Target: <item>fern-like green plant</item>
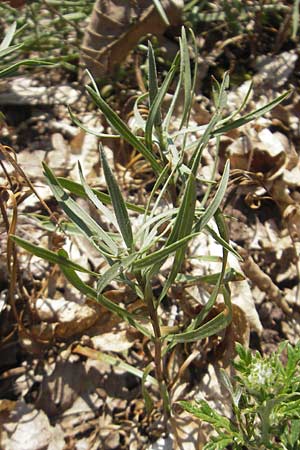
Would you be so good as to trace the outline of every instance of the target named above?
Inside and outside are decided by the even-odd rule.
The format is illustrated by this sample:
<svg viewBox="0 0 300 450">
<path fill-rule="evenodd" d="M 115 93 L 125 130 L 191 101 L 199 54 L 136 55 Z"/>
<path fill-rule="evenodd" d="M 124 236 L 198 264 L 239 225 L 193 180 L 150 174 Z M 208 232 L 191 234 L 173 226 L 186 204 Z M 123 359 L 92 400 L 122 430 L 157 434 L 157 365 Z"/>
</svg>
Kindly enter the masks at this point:
<svg viewBox="0 0 300 450">
<path fill-rule="evenodd" d="M 210 407 L 208 403 L 204 400 L 194 403 L 184 401 L 180 402 L 184 409 L 199 418 L 204 422 L 210 423 L 218 435 L 212 437 L 209 443 L 205 445 L 204 450 L 223 450 L 227 448 L 234 450 L 245 450 L 272 449 L 295 450 L 300 449 L 300 343 L 293 347 L 285 342 L 279 346 L 278 352 L 264 358 L 259 352 L 253 353 L 236 343 L 238 358 L 234 363 L 236 374 L 233 384 L 225 371 L 222 372 L 223 383 L 230 393 L 232 401 L 232 407 L 233 415 L 231 419 L 223 416 Z M 282 351 L 286 350 L 287 360 L 285 365 L 282 361 Z"/>
</svg>

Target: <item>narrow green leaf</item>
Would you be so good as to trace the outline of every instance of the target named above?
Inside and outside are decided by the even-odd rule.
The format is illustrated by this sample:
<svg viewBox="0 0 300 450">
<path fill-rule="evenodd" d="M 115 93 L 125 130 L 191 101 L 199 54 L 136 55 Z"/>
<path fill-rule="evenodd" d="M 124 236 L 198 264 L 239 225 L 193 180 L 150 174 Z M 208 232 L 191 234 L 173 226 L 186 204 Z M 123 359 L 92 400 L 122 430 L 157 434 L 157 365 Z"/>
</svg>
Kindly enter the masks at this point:
<svg viewBox="0 0 300 450">
<path fill-rule="evenodd" d="M 191 72 L 189 52 L 186 34 L 184 27 L 182 27 L 180 46 L 181 60 L 183 63 L 183 72 L 184 94 L 184 103 L 181 123 L 179 128 L 181 129 L 184 124 L 188 125 L 188 121 L 190 113 L 192 101 L 192 85 Z"/>
<path fill-rule="evenodd" d="M 292 39 L 296 39 L 299 26 L 299 10 L 300 0 L 294 0 L 293 10 L 292 19 L 293 26 L 292 29 Z"/>
<path fill-rule="evenodd" d="M 216 334 L 226 327 L 230 323 L 232 318 L 230 314 L 226 314 L 222 312 L 208 322 L 197 328 L 193 330 L 173 335 L 166 336 L 166 340 L 171 341 L 173 345 L 179 343 L 192 342 L 203 339 Z"/>
<path fill-rule="evenodd" d="M 213 131 L 212 134 L 214 136 L 220 135 L 244 125 L 249 122 L 262 116 L 281 103 L 284 99 L 288 97 L 292 91 L 291 90 L 284 93 L 270 102 L 266 105 L 242 117 L 220 127 Z"/>
<path fill-rule="evenodd" d="M 221 85 L 220 84 L 219 94 L 217 98 L 216 107 L 219 111 L 220 111 L 226 107 L 227 103 L 227 91 L 229 87 L 230 83 L 230 80 L 229 73 L 227 70 L 224 74 Z"/>
<path fill-rule="evenodd" d="M 196 199 L 196 187 L 195 178 L 192 172 L 191 172 L 188 180 L 182 201 L 171 233 L 169 237 L 166 246 L 180 238 L 183 237 L 184 230 L 191 228 L 191 223 L 194 216 L 195 205 Z"/>
<path fill-rule="evenodd" d="M 225 195 L 229 177 L 230 169 L 230 164 L 228 159 L 225 165 L 223 174 L 219 184 L 219 186 L 215 195 L 209 206 L 208 206 L 200 220 L 196 226 L 196 231 L 201 231 L 208 223 L 214 215 L 219 207 Z"/>
<path fill-rule="evenodd" d="M 206 229 L 213 239 L 228 251 L 234 255 L 238 260 L 242 261 L 243 259 L 235 249 L 226 241 L 220 236 L 218 235 L 214 229 L 207 225 L 206 225 L 205 229 Z"/>
<path fill-rule="evenodd" d="M 217 82 L 217 88 L 218 94 L 215 99 L 216 105 L 216 111 L 212 117 L 209 123 L 204 130 L 204 132 L 198 143 L 198 144 L 188 164 L 195 176 L 196 176 L 201 159 L 202 153 L 204 149 L 208 143 L 210 139 L 213 134 L 215 126 L 219 122 L 224 104 L 225 100 L 224 97 L 226 94 L 226 89 L 229 82 L 229 76 L 226 72 L 223 79 L 221 86 Z"/>
<path fill-rule="evenodd" d="M 161 233 L 158 233 L 158 228 L 166 223 L 166 221 L 170 219 L 177 214 L 178 208 L 173 208 L 160 213 L 153 216 L 151 215 L 140 227 L 135 235 L 136 242 L 143 235 L 143 246 L 139 249 L 144 253 L 145 249 L 149 246 L 153 245 L 153 239 Z M 147 230 L 150 229 L 150 231 Z"/>
<path fill-rule="evenodd" d="M 118 229 L 118 224 L 115 217 L 107 207 L 103 205 L 103 204 L 88 185 L 83 175 L 82 169 L 79 161 L 78 164 L 79 172 L 81 183 L 87 196 L 99 212 L 101 212 L 111 224 L 115 226 L 116 229 Z"/>
<path fill-rule="evenodd" d="M 220 112 L 216 112 L 212 117 L 197 145 L 188 163 L 188 166 L 192 171 L 195 177 L 198 171 L 198 169 L 201 159 L 202 154 L 204 149 L 208 143 L 211 137 L 211 133 L 219 119 L 220 115 Z"/>
<path fill-rule="evenodd" d="M 194 33 L 192 28 L 189 28 L 189 32 L 192 38 L 193 46 L 194 58 L 193 80 L 192 78 L 191 96 L 192 94 L 191 104 L 192 104 L 195 93 L 196 85 L 198 77 L 198 52 L 198 47 L 195 34 Z"/>
<path fill-rule="evenodd" d="M 152 46 L 150 41 L 148 41 L 148 76 L 149 98 L 149 105 L 151 109 L 151 107 L 158 92 L 158 86 L 156 66 L 155 58 Z M 157 112 L 157 113 L 154 119 L 154 125 L 156 126 L 160 126 L 162 121 L 160 106 L 159 105 Z"/>
<path fill-rule="evenodd" d="M 115 263 L 103 274 L 100 275 L 99 278 L 97 285 L 97 294 L 101 294 L 107 285 L 118 278 L 123 272 L 123 271 L 127 270 L 129 266 L 133 263 L 137 256 L 136 254 L 134 254 L 122 259 L 122 260 Z"/>
<path fill-rule="evenodd" d="M 182 202 L 171 233 L 166 245 L 175 242 L 184 238 L 191 233 L 194 217 L 196 201 L 196 184 L 194 175 L 191 171 L 183 198 Z M 159 298 L 159 302 L 163 299 L 171 285 L 174 281 L 182 265 L 186 249 L 187 244 L 177 249 L 171 271 L 165 283 L 161 294 Z"/>
<path fill-rule="evenodd" d="M 57 177 L 57 179 L 61 186 L 65 189 L 66 189 L 73 194 L 85 198 L 87 198 L 86 194 L 83 187 L 81 184 L 63 177 Z M 94 194 L 98 197 L 101 202 L 107 205 L 107 204 L 111 204 L 111 201 L 110 196 L 97 190 L 98 189 L 91 188 Z M 145 209 L 142 207 L 133 204 L 128 202 L 126 202 L 126 207 L 131 210 L 140 213 L 145 213 Z"/>
<path fill-rule="evenodd" d="M 81 129 L 86 132 L 100 138 L 120 138 L 120 135 L 116 135 L 96 132 L 96 131 L 86 126 L 76 117 L 72 111 L 71 107 L 68 104 L 68 111 L 70 116 L 73 123 Z"/>
<path fill-rule="evenodd" d="M 166 219 L 162 219 L 157 222 L 154 225 L 150 230 L 148 230 L 141 247 L 140 248 L 141 255 L 142 253 L 147 253 L 149 249 L 153 248 L 154 245 L 158 244 L 162 241 L 163 237 L 167 235 L 171 229 L 172 225 L 170 222 L 166 224 Z M 161 230 L 161 227 L 163 227 L 163 230 Z"/>
<path fill-rule="evenodd" d="M 152 168 L 158 175 L 161 171 L 161 167 L 153 155 L 143 143 L 133 134 L 129 128 L 103 99 L 100 95 L 98 95 L 91 87 L 87 86 L 86 87 L 87 90 L 94 102 L 101 110 L 112 127 L 115 130 L 119 133 L 121 137 L 140 152 L 150 164 Z"/>
<path fill-rule="evenodd" d="M 220 378 L 221 382 L 225 387 L 231 395 L 233 398 L 234 392 L 234 391 L 232 383 L 228 374 L 225 370 L 221 368 L 220 371 Z"/>
<path fill-rule="evenodd" d="M 203 321 L 213 306 L 222 287 L 222 291 L 224 300 L 227 310 L 226 314 L 224 313 L 229 320 L 231 320 L 232 312 L 232 308 L 231 301 L 230 292 L 227 286 L 229 280 L 225 280 L 228 253 L 227 249 L 223 247 L 222 267 L 214 288 L 210 296 L 208 302 L 204 306 L 200 312 L 192 322 L 189 326 L 186 331 L 189 332 L 195 330 Z M 228 233 L 226 225 L 222 213 L 218 210 L 215 215 L 216 224 L 217 224 L 219 232 L 222 238 L 223 239 L 228 242 Z"/>
<path fill-rule="evenodd" d="M 228 285 L 229 280 L 225 280 L 227 262 L 228 258 L 228 252 L 227 248 L 223 246 L 222 250 L 223 254 L 222 261 L 222 266 L 220 274 L 209 300 L 203 308 L 195 319 L 193 325 L 196 328 L 205 318 L 214 304 L 222 286 L 223 298 L 228 311 L 227 315 L 230 317 L 232 316 L 232 308 L 230 292 Z M 228 230 L 224 217 L 219 209 L 215 212 L 215 220 L 221 237 L 224 241 L 229 242 Z"/>
<path fill-rule="evenodd" d="M 170 69 L 155 97 L 151 106 L 148 117 L 146 122 L 145 137 L 145 141 L 148 148 L 152 148 L 152 136 L 153 128 L 157 114 L 160 109 L 162 102 L 165 96 L 172 81 L 177 70 L 179 59 L 179 54 L 174 60 Z"/>
<path fill-rule="evenodd" d="M 250 81 L 248 89 L 241 103 L 238 107 L 230 116 L 226 117 L 218 122 L 219 127 L 221 124 L 228 122 L 235 118 L 244 108 L 247 104 L 253 87 L 253 81 Z"/>
<path fill-rule="evenodd" d="M 219 95 L 220 93 L 220 84 L 218 80 L 213 76 L 212 77 L 212 95 L 214 106 L 217 107 Z"/>
<path fill-rule="evenodd" d="M 160 16 L 164 22 L 167 26 L 170 26 L 170 23 L 162 5 L 160 1 L 158 0 L 152 0 Z"/>
<path fill-rule="evenodd" d="M 18 245 L 36 256 L 48 261 L 53 264 L 57 264 L 61 266 L 85 273 L 87 273 L 94 276 L 99 277 L 99 274 L 96 273 L 89 270 L 61 255 L 42 247 L 33 244 L 28 241 L 14 235 L 11 235 L 10 238 Z"/>
<path fill-rule="evenodd" d="M 168 173 L 168 166 L 165 166 L 156 181 L 149 196 L 146 207 L 145 214 L 145 221 L 147 218 L 147 213 L 149 213 L 150 208 L 152 200 L 160 185 L 166 180 Z M 152 208 L 150 213 L 152 217 L 153 216 L 158 202 L 156 202 L 155 206 Z M 163 191 L 165 190 L 167 185 L 169 184 L 166 181 L 166 185 L 164 185 L 162 189 Z"/>
<path fill-rule="evenodd" d="M 146 409 L 148 414 L 150 414 L 153 409 L 154 402 L 153 401 L 147 389 L 146 385 L 146 381 L 149 380 L 149 374 L 153 369 L 153 365 L 151 362 L 144 370 L 142 378 L 142 393 L 145 403 Z"/>
<path fill-rule="evenodd" d="M 163 248 L 143 258 L 136 260 L 133 264 L 134 269 L 140 269 L 145 268 L 151 265 L 160 263 L 165 260 L 168 256 L 176 251 L 181 247 L 185 246 L 189 240 L 193 239 L 199 233 L 193 233 Z"/>
<path fill-rule="evenodd" d="M 140 102 L 149 96 L 149 93 L 147 92 L 138 96 L 134 104 L 134 108 L 133 108 L 135 123 L 138 128 L 144 131 L 145 130 L 146 122 L 143 118 L 139 111 L 138 107 Z"/>
<path fill-rule="evenodd" d="M 18 62 L 14 64 L 8 66 L 0 70 L 0 78 L 5 77 L 14 73 L 19 67 L 24 66 L 34 67 L 37 66 L 41 67 L 42 66 L 51 66 L 55 65 L 51 62 L 45 60 L 33 59 L 27 59 Z"/>
<path fill-rule="evenodd" d="M 11 53 L 19 49 L 23 46 L 23 43 L 19 44 L 18 44 L 8 47 L 9 48 L 4 48 L 0 50 L 0 59 L 1 59 L 7 56 Z"/>
<path fill-rule="evenodd" d="M 191 332 L 199 327 L 199 326 L 204 320 L 214 305 L 216 301 L 218 295 L 219 295 L 224 276 L 224 272 L 222 270 L 219 274 L 216 282 L 212 292 L 210 295 L 208 300 L 201 310 L 200 312 L 188 327 L 187 326 L 186 332 Z"/>
<path fill-rule="evenodd" d="M 81 234 L 77 227 L 71 222 L 65 221 L 60 221 L 59 224 L 52 222 L 49 217 L 41 214 L 31 213 L 26 213 L 25 215 L 30 218 L 33 219 L 36 224 L 41 228 L 48 231 L 54 232 L 58 230 L 68 234 L 71 235 L 79 235 Z"/>
<path fill-rule="evenodd" d="M 2 41 L 0 45 L 0 50 L 4 50 L 8 48 L 9 47 L 12 40 L 16 31 L 17 23 L 15 22 L 13 22 L 8 29 L 3 40 Z"/>
<path fill-rule="evenodd" d="M 100 148 L 100 152 L 101 160 L 105 178 L 108 188 L 114 210 L 119 227 L 121 233 L 123 237 L 125 243 L 129 249 L 132 249 L 133 243 L 133 237 L 132 230 L 128 213 L 127 209 L 120 190 L 117 182 L 110 168 L 106 158 L 105 153 L 101 145 Z"/>
<path fill-rule="evenodd" d="M 183 72 L 184 71 L 180 70 L 179 77 L 174 94 L 173 94 L 171 103 L 169 107 L 166 115 L 163 121 L 163 129 L 166 131 L 170 130 L 169 129 L 172 116 L 177 102 L 180 97 L 182 81 L 183 79 Z"/>
<path fill-rule="evenodd" d="M 157 191 L 159 187 L 165 180 L 168 174 L 169 167 L 166 165 L 163 169 L 161 173 L 158 177 L 153 187 L 148 199 L 144 216 L 143 220 L 143 224 L 135 236 L 135 241 L 136 243 L 140 237 L 141 239 L 141 248 L 147 247 L 147 241 L 149 237 L 149 228 L 152 223 L 156 221 L 156 217 L 160 218 L 160 214 L 155 214 L 156 208 L 158 207 L 159 201 L 164 192 L 167 187 L 169 182 L 169 177 L 161 189 L 155 202 L 150 211 L 152 200 Z M 150 219 L 148 219 L 147 215 L 150 215 Z M 153 228 L 151 232 L 153 235 Z"/>
<path fill-rule="evenodd" d="M 193 286 L 198 284 L 207 283 L 215 286 L 218 281 L 220 277 L 221 272 L 220 272 L 209 275 L 200 276 L 196 275 L 191 275 L 179 274 L 176 278 L 176 283 L 183 283 L 185 287 Z M 230 268 L 226 270 L 223 281 L 227 283 L 233 281 L 241 281 L 245 279 L 242 273 L 238 272 L 234 268 Z"/>
<path fill-rule="evenodd" d="M 44 171 L 48 183 L 56 199 L 61 207 L 67 215 L 83 233 L 100 251 L 114 255 L 118 255 L 118 248 L 115 242 L 110 237 L 92 218 L 88 213 L 84 210 L 65 192 L 55 176 L 48 166 L 44 162 L 43 164 Z"/>
</svg>

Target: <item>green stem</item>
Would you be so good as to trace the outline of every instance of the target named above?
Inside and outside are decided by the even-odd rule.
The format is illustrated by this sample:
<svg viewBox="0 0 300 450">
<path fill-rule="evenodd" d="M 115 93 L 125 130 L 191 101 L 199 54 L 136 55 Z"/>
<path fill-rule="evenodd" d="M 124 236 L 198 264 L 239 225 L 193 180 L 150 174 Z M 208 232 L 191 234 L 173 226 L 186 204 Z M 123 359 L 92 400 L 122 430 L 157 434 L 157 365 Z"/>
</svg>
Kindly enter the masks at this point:
<svg viewBox="0 0 300 450">
<path fill-rule="evenodd" d="M 267 445 L 271 442 L 269 442 L 269 438 L 270 420 L 269 422 L 270 414 L 272 409 L 272 405 L 267 401 L 265 407 L 262 408 L 259 414 L 260 415 L 262 428 L 261 441 L 263 445 Z"/>
</svg>

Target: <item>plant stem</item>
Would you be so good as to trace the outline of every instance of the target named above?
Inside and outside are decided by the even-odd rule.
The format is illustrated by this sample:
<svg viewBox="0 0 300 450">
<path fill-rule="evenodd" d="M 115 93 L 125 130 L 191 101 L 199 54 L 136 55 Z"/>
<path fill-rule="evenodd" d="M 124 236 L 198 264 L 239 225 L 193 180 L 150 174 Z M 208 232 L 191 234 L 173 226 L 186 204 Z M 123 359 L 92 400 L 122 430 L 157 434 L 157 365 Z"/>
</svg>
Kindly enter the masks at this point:
<svg viewBox="0 0 300 450">
<path fill-rule="evenodd" d="M 166 386 L 166 382 L 164 372 L 163 360 L 162 355 L 162 340 L 161 331 L 157 309 L 155 305 L 153 293 L 151 285 L 150 280 L 146 280 L 144 287 L 144 298 L 146 303 L 150 318 L 153 330 L 154 336 L 153 340 L 154 344 L 154 355 L 155 377 L 157 380 L 159 387 L 160 394 L 163 405 L 164 420 L 165 430 L 167 430 L 167 425 L 170 415 L 170 407 L 169 398 Z"/>
<path fill-rule="evenodd" d="M 272 409 L 272 400 L 267 400 L 266 403 L 265 407 L 262 408 L 259 414 L 260 414 L 262 428 L 261 435 L 261 440 L 262 444 L 267 445 L 269 442 L 269 438 L 270 420 L 270 416 Z"/>
</svg>

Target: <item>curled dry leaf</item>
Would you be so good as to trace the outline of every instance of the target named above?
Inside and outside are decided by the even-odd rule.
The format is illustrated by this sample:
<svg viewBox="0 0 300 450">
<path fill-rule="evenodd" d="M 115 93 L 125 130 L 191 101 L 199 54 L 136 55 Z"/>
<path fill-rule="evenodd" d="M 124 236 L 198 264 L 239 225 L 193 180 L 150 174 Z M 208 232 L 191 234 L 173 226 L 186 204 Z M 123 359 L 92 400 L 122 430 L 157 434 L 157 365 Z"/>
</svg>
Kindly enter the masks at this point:
<svg viewBox="0 0 300 450">
<path fill-rule="evenodd" d="M 227 153 L 229 156 L 232 170 L 242 170 L 253 172 L 254 174 L 261 173 L 265 181 L 276 178 L 283 173 L 287 159 L 287 155 L 282 144 L 281 132 L 271 133 L 267 128 L 258 133 L 248 128 L 244 135 L 233 141 L 232 144 L 227 147 Z"/>
<path fill-rule="evenodd" d="M 253 209 L 257 209 L 261 207 L 261 200 L 265 198 L 271 198 L 277 205 L 287 225 L 288 230 L 291 237 L 294 241 L 300 241 L 300 219 L 299 200 L 296 189 L 300 186 L 300 159 L 292 142 L 283 134 L 279 132 L 272 133 L 268 128 L 258 129 L 246 127 L 243 135 L 227 146 L 226 152 L 229 156 L 232 168 L 239 181 L 239 192 L 246 193 L 245 202 Z"/>
<path fill-rule="evenodd" d="M 255 303 L 253 295 L 248 280 L 243 280 L 236 283 L 231 283 L 232 297 L 233 304 L 239 308 L 237 310 L 233 309 L 233 315 L 236 311 L 236 315 L 237 323 L 244 324 L 241 327 L 241 332 L 243 336 L 241 341 L 237 339 L 237 341 L 243 343 L 244 346 L 247 346 L 247 335 L 250 331 L 256 331 L 260 336 L 263 328 L 258 315 L 257 311 L 255 307 Z M 246 320 L 243 323 L 243 314 Z M 233 325 L 235 328 L 235 320 L 233 320 Z M 240 270 L 243 271 L 241 264 L 240 266 Z M 245 272 L 243 273 L 247 276 Z"/>
<path fill-rule="evenodd" d="M 163 34 L 167 27 L 166 24 L 160 16 L 152 1 L 148 0 L 141 0 L 137 2 L 133 2 L 128 0 L 96 0 L 89 24 L 86 30 L 82 46 L 82 60 L 96 78 L 111 75 L 113 69 L 125 59 L 128 54 L 135 46 L 141 38 L 149 33 L 156 35 Z M 183 0 L 162 0 L 161 2 L 169 21 L 171 25 L 180 25 Z"/>
</svg>

